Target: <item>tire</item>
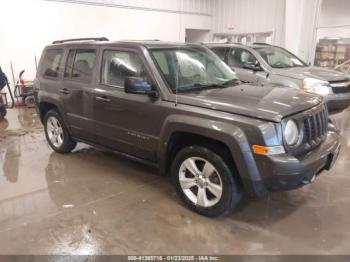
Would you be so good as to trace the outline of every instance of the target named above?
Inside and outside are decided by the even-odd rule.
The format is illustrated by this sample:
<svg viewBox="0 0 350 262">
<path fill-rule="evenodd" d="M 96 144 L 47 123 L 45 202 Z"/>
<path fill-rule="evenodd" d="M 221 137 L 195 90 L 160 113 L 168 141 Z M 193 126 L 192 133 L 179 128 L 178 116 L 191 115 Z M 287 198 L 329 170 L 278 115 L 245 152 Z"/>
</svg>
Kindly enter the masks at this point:
<svg viewBox="0 0 350 262">
<path fill-rule="evenodd" d="M 77 143 L 73 140 L 68 131 L 60 115 L 54 108 L 53 110 L 48 111 L 44 118 L 44 125 L 46 138 L 50 146 L 55 152 L 62 153 L 69 153 L 75 148 Z"/>
<path fill-rule="evenodd" d="M 34 106 L 35 102 L 34 96 L 27 96 L 26 98 L 25 96 L 24 102 L 26 106 L 31 107 L 29 106 Z"/>
<path fill-rule="evenodd" d="M 7 112 L 6 108 L 0 108 L 0 120 L 4 119 L 5 115 L 6 117 Z"/>
<path fill-rule="evenodd" d="M 201 146 L 188 146 L 179 151 L 175 157 L 171 167 L 171 175 L 177 193 L 185 204 L 190 209 L 202 215 L 210 217 L 216 217 L 230 213 L 240 201 L 242 197 L 242 192 L 240 184 L 235 175 L 238 174 L 233 174 L 228 165 L 221 156 L 213 151 Z M 192 168 L 194 163 L 197 169 Z M 198 177 L 192 174 L 197 172 Z M 187 168 L 189 165 L 192 172 Z M 221 195 L 219 189 L 221 186 Z M 205 197 L 202 196 L 204 191 Z M 201 191 L 200 197 L 198 197 Z"/>
</svg>

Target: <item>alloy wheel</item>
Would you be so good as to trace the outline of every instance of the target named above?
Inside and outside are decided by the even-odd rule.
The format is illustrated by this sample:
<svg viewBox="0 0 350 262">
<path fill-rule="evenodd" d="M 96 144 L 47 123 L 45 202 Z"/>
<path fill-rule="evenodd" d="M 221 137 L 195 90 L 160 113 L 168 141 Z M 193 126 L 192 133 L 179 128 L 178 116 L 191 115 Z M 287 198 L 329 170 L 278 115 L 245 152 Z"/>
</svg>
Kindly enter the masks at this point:
<svg viewBox="0 0 350 262">
<path fill-rule="evenodd" d="M 202 158 L 196 157 L 190 157 L 183 161 L 180 167 L 179 174 L 179 179 L 180 185 L 182 190 L 189 200 L 193 202 L 196 205 L 207 208 L 213 206 L 220 201 L 223 191 L 223 186 L 220 174 L 210 162 Z"/>
<path fill-rule="evenodd" d="M 50 116 L 47 121 L 47 134 L 50 141 L 56 148 L 60 148 L 63 143 L 64 136 L 63 131 L 63 129 L 59 121 L 56 117 Z"/>
</svg>

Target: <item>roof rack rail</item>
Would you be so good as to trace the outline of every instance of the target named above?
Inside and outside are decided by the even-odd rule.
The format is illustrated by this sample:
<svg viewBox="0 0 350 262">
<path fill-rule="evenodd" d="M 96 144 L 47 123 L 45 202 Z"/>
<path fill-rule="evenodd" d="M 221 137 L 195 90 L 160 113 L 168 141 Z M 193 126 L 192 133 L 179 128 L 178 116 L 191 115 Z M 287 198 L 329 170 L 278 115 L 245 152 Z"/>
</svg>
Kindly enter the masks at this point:
<svg viewBox="0 0 350 262">
<path fill-rule="evenodd" d="M 242 44 L 238 42 L 233 42 L 227 41 L 225 42 L 202 42 L 199 44 L 203 45 L 218 44 Z"/>
<path fill-rule="evenodd" d="M 93 40 L 94 41 L 109 41 L 109 39 L 105 37 L 100 37 L 98 38 L 79 38 L 71 39 L 59 40 L 53 41 L 52 45 L 53 44 L 56 44 L 68 42 L 81 41 Z"/>
<path fill-rule="evenodd" d="M 270 46 L 270 44 L 261 42 L 254 42 L 251 44 L 256 45 L 265 45 Z"/>
<path fill-rule="evenodd" d="M 122 40 L 119 42 L 152 42 L 153 41 L 158 42 L 162 40 L 157 39 L 149 39 L 141 40 L 143 39 L 139 40 Z"/>
</svg>

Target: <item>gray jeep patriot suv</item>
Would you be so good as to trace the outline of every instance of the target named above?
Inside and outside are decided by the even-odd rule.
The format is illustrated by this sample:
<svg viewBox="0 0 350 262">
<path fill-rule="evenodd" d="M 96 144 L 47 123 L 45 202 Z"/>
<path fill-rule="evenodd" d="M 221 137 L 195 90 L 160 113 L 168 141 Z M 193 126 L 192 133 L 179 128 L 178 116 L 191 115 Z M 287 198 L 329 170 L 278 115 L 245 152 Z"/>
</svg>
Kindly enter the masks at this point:
<svg viewBox="0 0 350 262">
<path fill-rule="evenodd" d="M 72 40 L 56 41 L 44 49 L 35 82 L 38 108 L 48 142 L 54 151 L 64 153 L 72 151 L 78 142 L 83 142 L 110 150 L 143 162 L 158 166 L 162 174 L 170 173 L 178 194 L 187 206 L 198 213 L 208 216 L 217 216 L 227 213 L 235 207 L 240 200 L 243 192 L 262 197 L 269 191 L 292 189 L 312 182 L 321 171 L 330 169 L 337 157 L 340 147 L 338 134 L 328 119 L 327 108 L 322 97 L 291 88 L 267 87 L 263 88 L 240 83 L 234 72 L 211 51 L 205 47 L 198 45 L 177 44 L 158 41 L 137 41 L 109 42 L 102 38 L 76 41 Z"/>
<path fill-rule="evenodd" d="M 350 76 L 340 72 L 319 67 L 310 66 L 288 51 L 280 47 L 260 43 L 256 43 L 250 46 L 239 44 L 208 44 L 207 46 L 212 49 L 215 53 L 233 69 L 236 71 L 238 76 L 241 81 L 258 85 L 275 84 L 292 88 L 298 88 L 308 92 L 319 94 L 325 97 L 329 110 L 335 110 L 344 109 L 350 106 Z"/>
</svg>

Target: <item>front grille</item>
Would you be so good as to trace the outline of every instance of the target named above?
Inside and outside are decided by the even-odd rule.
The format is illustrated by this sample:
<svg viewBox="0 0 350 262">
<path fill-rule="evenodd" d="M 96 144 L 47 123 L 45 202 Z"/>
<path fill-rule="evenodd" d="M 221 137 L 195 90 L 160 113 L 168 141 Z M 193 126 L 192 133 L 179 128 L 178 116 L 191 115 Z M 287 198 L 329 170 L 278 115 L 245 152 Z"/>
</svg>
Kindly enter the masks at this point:
<svg viewBox="0 0 350 262">
<path fill-rule="evenodd" d="M 336 81 L 330 82 L 330 85 L 332 88 L 333 93 L 337 94 L 342 93 L 349 93 L 350 91 L 350 81 L 348 80 L 345 80 L 341 81 Z"/>
<path fill-rule="evenodd" d="M 303 154 L 320 145 L 327 135 L 328 129 L 328 111 L 326 106 L 323 102 L 322 104 L 311 109 L 290 117 L 284 120 L 286 124 L 286 122 L 291 119 L 297 122 L 300 130 L 303 136 L 302 140 L 298 144 L 294 146 L 289 146 L 285 144 L 288 153 L 296 156 Z"/>
<path fill-rule="evenodd" d="M 314 114 L 307 117 L 303 119 L 304 127 L 304 142 L 308 143 L 310 145 L 316 145 L 320 143 L 327 133 L 328 129 L 328 114 L 326 108 L 323 109 L 315 114 Z"/>
</svg>

